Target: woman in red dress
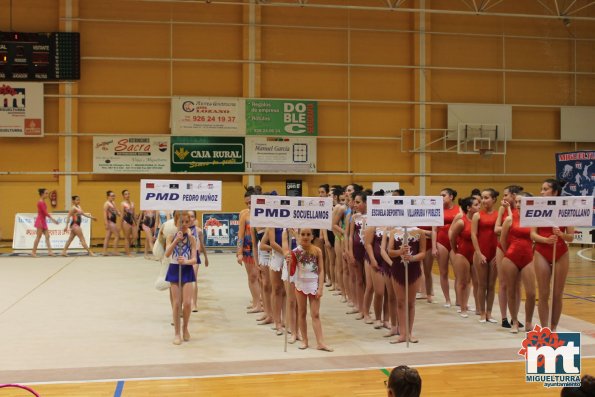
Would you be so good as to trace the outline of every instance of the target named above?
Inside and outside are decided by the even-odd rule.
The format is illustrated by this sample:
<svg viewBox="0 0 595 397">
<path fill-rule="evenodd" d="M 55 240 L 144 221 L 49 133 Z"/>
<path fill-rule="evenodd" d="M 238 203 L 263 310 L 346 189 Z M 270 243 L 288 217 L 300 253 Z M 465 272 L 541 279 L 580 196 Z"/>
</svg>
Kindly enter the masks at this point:
<svg viewBox="0 0 595 397">
<path fill-rule="evenodd" d="M 440 276 L 440 283 L 445 299 L 445 307 L 450 307 L 451 303 L 449 291 L 448 266 L 450 255 L 451 247 L 448 235 L 449 229 L 456 215 L 461 213 L 460 207 L 454 204 L 454 200 L 457 195 L 456 191 L 449 188 L 444 188 L 440 194 L 444 200 L 444 226 L 433 228 L 433 233 L 436 233 L 436 237 L 432 241 L 432 254 L 438 261 Z"/>
<path fill-rule="evenodd" d="M 535 288 L 535 275 L 533 263 L 533 243 L 531 239 L 531 229 L 527 227 L 520 227 L 520 214 L 517 210 L 512 216 L 507 218 L 503 225 L 500 241 L 503 250 L 505 254 L 501 266 L 502 270 L 501 277 L 505 279 L 507 290 L 508 305 L 511 316 L 511 333 L 518 333 L 520 326 L 518 319 L 519 306 L 516 301 L 521 299 L 517 294 L 517 290 L 516 286 L 522 282 L 525 289 L 525 310 L 526 330 L 532 330 L 532 321 L 535 304 L 536 293 Z M 531 195 L 525 192 L 521 192 L 516 195 L 515 202 L 516 208 L 520 210 L 521 202 L 521 196 L 531 197 Z"/>
<path fill-rule="evenodd" d="M 475 197 L 471 196 L 460 200 L 459 204 L 463 211 L 463 214 L 456 217 L 451 226 L 449 235 L 451 248 L 454 254 L 455 286 L 460 302 L 460 316 L 464 318 L 468 318 L 468 302 L 470 291 L 469 291 L 474 253 L 474 246 L 472 240 L 472 218 L 480 211 L 480 202 Z"/>
<path fill-rule="evenodd" d="M 49 256 L 55 256 L 53 252 L 51 247 L 50 240 L 46 218 L 48 218 L 57 225 L 59 223 L 48 213 L 47 208 L 45 201 L 49 194 L 46 188 L 39 188 L 38 191 L 40 198 L 37 204 L 38 214 L 34 225 L 36 229 L 36 237 L 34 242 L 31 257 L 37 257 L 37 248 L 42 235 L 44 235 Z"/>
<path fill-rule="evenodd" d="M 573 242 L 574 227 L 540 227 L 531 229 L 531 237 L 535 243 L 534 258 L 535 271 L 539 290 L 539 300 L 538 311 L 541 327 L 550 327 L 552 331 L 556 330 L 561 315 L 564 289 L 569 267 L 569 255 L 567 243 Z M 547 179 L 543 184 L 541 190 L 541 196 L 560 196 L 564 183 L 553 179 Z M 555 257 L 555 275 L 552 293 L 552 316 L 550 325 L 549 310 L 550 283 L 552 275 L 552 264 L 554 260 L 554 244 L 556 248 Z"/>
<path fill-rule="evenodd" d="M 497 275 L 496 266 L 496 262 L 497 236 L 494 230 L 498 214 L 494 207 L 498 196 L 498 192 L 491 188 L 481 191 L 481 201 L 483 209 L 473 216 L 472 225 L 472 239 L 475 252 L 473 260 L 473 264 L 477 272 L 478 282 L 478 288 L 477 297 L 481 323 L 489 322 L 494 323 L 498 322 L 491 315 L 495 293 L 495 284 Z"/>
</svg>

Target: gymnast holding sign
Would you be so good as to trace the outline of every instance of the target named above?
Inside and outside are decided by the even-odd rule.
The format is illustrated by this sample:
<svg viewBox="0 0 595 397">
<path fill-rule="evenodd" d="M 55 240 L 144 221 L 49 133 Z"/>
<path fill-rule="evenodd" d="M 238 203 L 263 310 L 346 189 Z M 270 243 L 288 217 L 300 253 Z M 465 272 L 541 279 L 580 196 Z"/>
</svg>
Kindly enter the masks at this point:
<svg viewBox="0 0 595 397">
<path fill-rule="evenodd" d="M 556 331 L 561 315 L 564 289 L 569 267 L 569 255 L 567 243 L 573 242 L 574 232 L 574 227 L 539 227 L 531 229 L 531 237 L 535 243 L 534 258 L 535 270 L 539 292 L 539 300 L 538 311 L 541 327 L 550 327 L 552 331 Z M 542 183 L 541 196 L 560 196 L 564 183 L 553 179 L 548 179 Z M 553 272 L 552 265 L 555 259 L 555 272 L 552 292 L 552 315 L 550 324 L 549 309 L 550 284 Z"/>
</svg>

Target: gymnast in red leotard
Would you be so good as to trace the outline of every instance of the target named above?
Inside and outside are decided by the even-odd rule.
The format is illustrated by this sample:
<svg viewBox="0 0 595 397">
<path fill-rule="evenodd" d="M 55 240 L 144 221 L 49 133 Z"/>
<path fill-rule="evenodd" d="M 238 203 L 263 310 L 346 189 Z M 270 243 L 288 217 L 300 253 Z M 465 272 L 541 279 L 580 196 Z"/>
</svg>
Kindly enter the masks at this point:
<svg viewBox="0 0 595 397">
<path fill-rule="evenodd" d="M 530 237 L 531 229 L 527 227 L 520 227 L 520 216 L 518 211 L 513 213 L 512 217 L 507 218 L 503 225 L 500 240 L 505 255 L 502 261 L 502 276 L 505 278 L 507 286 L 508 307 L 511 314 L 511 333 L 518 333 L 519 328 L 518 315 L 517 295 L 515 286 L 522 281 L 525 288 L 525 313 L 526 319 L 525 330 L 532 330 L 532 319 L 535 306 L 535 276 L 533 262 L 533 256 L 532 241 Z M 525 192 L 521 192 L 516 195 L 515 202 L 516 208 L 520 210 L 521 202 L 521 196 L 531 197 L 531 195 Z"/>
<path fill-rule="evenodd" d="M 461 310 L 460 315 L 464 318 L 468 318 L 468 308 L 469 288 L 471 272 L 471 265 L 473 264 L 474 248 L 471 236 L 472 222 L 473 217 L 480 209 L 480 202 L 474 197 L 470 196 L 460 200 L 459 204 L 464 213 L 456 217 L 451 226 L 449 231 L 450 243 L 454 255 L 455 287 L 460 300 Z"/>
<path fill-rule="evenodd" d="M 552 331 L 556 330 L 561 315 L 564 289 L 569 267 L 569 256 L 567 243 L 573 242 L 574 227 L 540 227 L 531 229 L 531 237 L 535 243 L 534 261 L 536 277 L 539 290 L 539 302 L 538 311 L 541 327 L 550 327 Z M 541 196 L 560 196 L 563 186 L 563 182 L 548 178 L 543 184 L 541 190 Z M 550 282 L 552 275 L 552 267 L 554 252 L 554 244 L 556 249 L 554 286 L 552 291 L 552 316 L 550 324 L 549 311 Z"/>
<path fill-rule="evenodd" d="M 498 322 L 491 315 L 495 292 L 495 283 L 497 274 L 496 269 L 496 260 L 497 236 L 494 230 L 498 215 L 498 212 L 494 208 L 498 196 L 498 192 L 491 188 L 481 191 L 481 201 L 483 209 L 474 215 L 472 221 L 472 239 L 475 251 L 473 262 L 477 274 L 478 282 L 478 286 L 477 297 L 481 323 L 489 322 L 494 323 Z"/>
<path fill-rule="evenodd" d="M 440 276 L 440 283 L 445 299 L 444 307 L 451 307 L 451 302 L 449 292 L 448 267 L 448 262 L 450 258 L 450 252 L 451 248 L 448 233 L 450 226 L 456 215 L 460 213 L 460 207 L 454 204 L 454 200 L 457 195 L 456 191 L 449 188 L 444 188 L 440 194 L 444 200 L 444 226 L 433 228 L 433 233 L 436 233 L 436 237 L 432 241 L 432 254 L 438 261 Z"/>
<path fill-rule="evenodd" d="M 502 261 L 504 257 L 504 252 L 500 243 L 500 238 L 503 222 L 516 211 L 515 206 L 515 199 L 517 194 L 523 191 L 523 187 L 516 185 L 510 185 L 504 188 L 500 207 L 498 210 L 498 214 L 494 230 L 498 239 L 496 251 L 496 270 L 498 275 L 499 283 L 498 298 L 502 322 L 501 324 L 503 328 L 511 328 L 510 324 L 507 317 L 507 307 L 508 305 L 506 279 L 502 276 L 503 272 L 502 267 Z M 520 303 L 520 283 L 517 287 L 517 307 Z M 519 328 L 523 328 L 521 324 Z"/>
</svg>

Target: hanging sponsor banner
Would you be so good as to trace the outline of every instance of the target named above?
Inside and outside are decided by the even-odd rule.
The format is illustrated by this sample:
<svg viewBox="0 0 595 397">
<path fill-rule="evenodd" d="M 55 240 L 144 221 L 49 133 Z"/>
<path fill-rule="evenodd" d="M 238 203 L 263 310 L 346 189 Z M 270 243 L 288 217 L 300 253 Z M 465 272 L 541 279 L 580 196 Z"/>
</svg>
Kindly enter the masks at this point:
<svg viewBox="0 0 595 397">
<path fill-rule="evenodd" d="M 246 172 L 285 172 L 312 173 L 316 172 L 316 138 L 286 137 L 246 137 Z"/>
<path fill-rule="evenodd" d="M 286 180 L 286 194 L 287 196 L 296 197 L 301 197 L 303 193 L 302 192 L 302 181 L 300 180 Z"/>
<path fill-rule="evenodd" d="M 216 98 L 194 97 L 173 97 L 171 103 L 171 127 L 172 135 L 226 136 L 233 135 L 245 135 L 245 103 L 243 99 L 237 98 Z"/>
<path fill-rule="evenodd" d="M 571 243 L 578 244 L 588 244 L 595 245 L 595 228 L 587 227 L 576 227 L 574 230 L 574 239 Z"/>
<path fill-rule="evenodd" d="M 220 211 L 222 203 L 222 181 L 216 181 L 176 180 L 157 180 L 141 179 L 141 210 L 197 210 Z"/>
<path fill-rule="evenodd" d="M 443 198 L 440 196 L 367 196 L 367 226 L 386 226 L 390 227 L 395 226 L 407 227 L 430 226 L 444 226 L 443 207 Z"/>
<path fill-rule="evenodd" d="M 562 191 L 562 196 L 595 196 L 595 151 L 578 151 L 576 152 L 556 153 L 556 170 L 557 178 L 566 182 Z M 595 226 L 595 211 L 592 222 L 592 226 Z"/>
<path fill-rule="evenodd" d="M 0 137 L 42 137 L 44 134 L 44 92 L 43 83 L 9 82 L 2 82 L 0 85 Z"/>
<path fill-rule="evenodd" d="M 12 248 L 18 250 L 32 250 L 36 234 L 35 220 L 38 214 L 34 213 L 17 213 L 15 217 Z M 67 213 L 62 213 L 58 214 L 52 213 L 52 217 L 58 221 L 58 225 L 48 220 L 48 229 L 50 236 L 50 243 L 53 249 L 63 249 L 70 234 L 70 231 L 65 231 Z M 85 217 L 81 217 L 81 228 L 85 239 L 88 244 L 91 240 L 91 220 Z M 83 249 L 79 239 L 75 238 L 68 249 Z M 38 248 L 42 250 L 47 249 L 44 236 L 39 241 Z"/>
<path fill-rule="evenodd" d="M 593 197 L 568 196 L 562 197 L 521 197 L 520 224 L 523 227 L 585 226 L 591 226 L 592 221 Z"/>
<path fill-rule="evenodd" d="M 244 137 L 179 137 L 171 137 L 171 172 L 244 172 Z"/>
<path fill-rule="evenodd" d="M 266 100 L 246 99 L 246 135 L 253 135 L 317 136 L 317 102 L 313 101 L 283 100 Z"/>
<path fill-rule="evenodd" d="M 169 138 L 141 136 L 123 136 L 97 137 L 93 137 L 93 171 L 96 173 L 170 173 L 170 157 Z"/>
<path fill-rule="evenodd" d="M 202 213 L 202 219 L 203 231 L 206 247 L 237 247 L 237 243 L 239 227 L 239 213 Z"/>
<path fill-rule="evenodd" d="M 250 221 L 251 227 L 301 228 L 305 227 L 316 229 L 332 229 L 332 213 L 333 209 L 332 198 L 306 197 L 274 196 L 269 196 L 253 195 L 251 198 L 251 208 Z"/>
</svg>

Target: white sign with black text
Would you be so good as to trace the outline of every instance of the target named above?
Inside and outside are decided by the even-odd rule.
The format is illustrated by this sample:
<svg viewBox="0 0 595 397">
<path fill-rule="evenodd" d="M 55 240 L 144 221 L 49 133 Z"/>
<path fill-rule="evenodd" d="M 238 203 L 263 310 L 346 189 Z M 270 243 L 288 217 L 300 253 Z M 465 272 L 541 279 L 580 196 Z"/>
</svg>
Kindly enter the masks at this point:
<svg viewBox="0 0 595 397">
<path fill-rule="evenodd" d="M 368 196 L 367 201 L 367 225 L 380 227 L 385 226 L 390 227 L 395 226 L 408 227 L 431 226 L 444 226 L 443 207 L 443 198 L 440 196 Z"/>
<path fill-rule="evenodd" d="M 589 227 L 592 223 L 593 198 L 582 196 L 565 196 L 561 197 L 521 197 L 520 222 L 520 227 L 541 227 L 582 226 Z"/>
<path fill-rule="evenodd" d="M 254 195 L 251 198 L 251 206 L 250 221 L 251 227 L 299 228 L 326 229 L 330 230 L 332 227 L 332 217 L 333 207 L 332 198 L 307 197 L 274 196 Z"/>
<path fill-rule="evenodd" d="M 216 181 L 176 180 L 153 180 L 143 179 L 141 182 L 141 210 L 198 210 L 221 211 L 222 203 L 222 181 Z"/>
</svg>

